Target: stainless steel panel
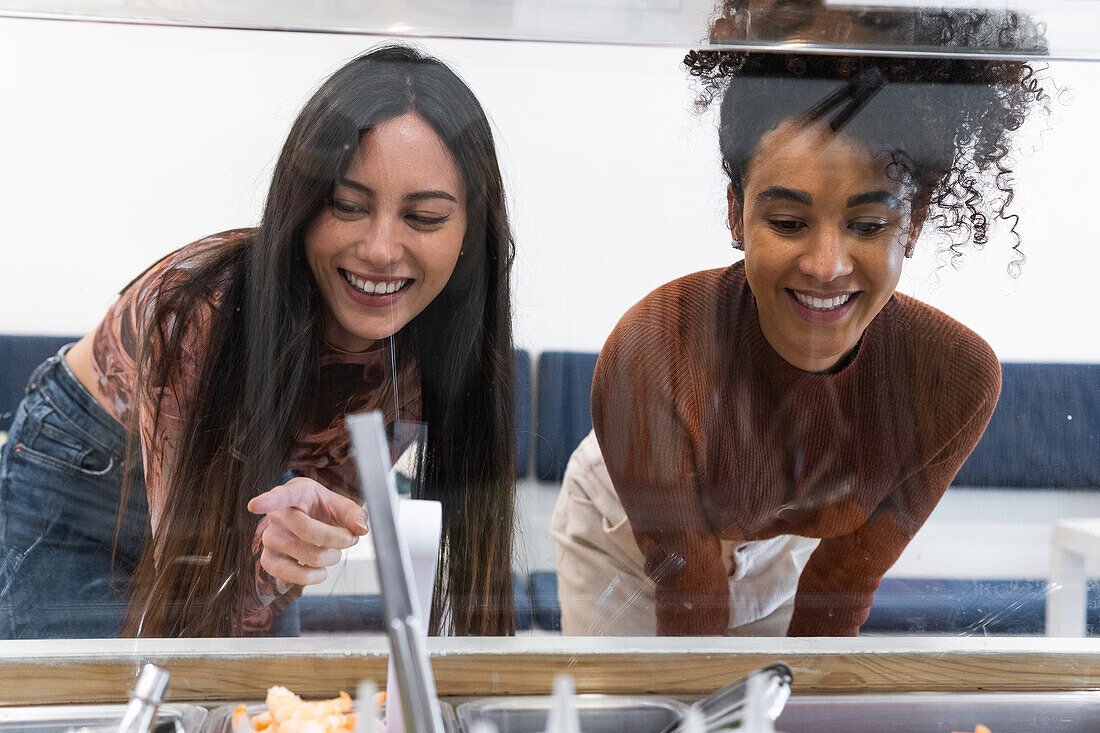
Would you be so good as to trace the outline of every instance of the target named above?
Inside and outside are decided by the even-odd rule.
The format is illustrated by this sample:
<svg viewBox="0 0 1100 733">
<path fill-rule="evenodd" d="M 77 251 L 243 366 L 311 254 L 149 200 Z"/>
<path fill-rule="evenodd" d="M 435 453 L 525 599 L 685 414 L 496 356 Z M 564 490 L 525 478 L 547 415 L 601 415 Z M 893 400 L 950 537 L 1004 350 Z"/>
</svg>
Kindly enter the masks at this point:
<svg viewBox="0 0 1100 733">
<path fill-rule="evenodd" d="M 116 731 L 127 706 L 121 705 L 53 705 L 0 708 L 0 733 L 64 733 L 70 729 L 83 728 Z M 200 733 L 208 711 L 200 706 L 180 704 L 166 704 L 160 706 L 154 729 L 154 733 Z"/>
<path fill-rule="evenodd" d="M 680 720 L 687 709 L 686 705 L 669 698 L 645 696 L 578 695 L 575 699 L 580 718 L 581 728 L 585 733 L 659 733 L 671 723 Z M 475 721 L 484 720 L 492 722 L 501 733 L 540 733 L 545 730 L 549 710 L 552 704 L 552 697 L 517 697 L 479 700 L 459 704 L 457 711 L 459 722 L 467 731 Z"/>
<path fill-rule="evenodd" d="M 993 733 L 1073 733 L 1100 732 L 1100 692 L 1061 693 L 916 693 L 885 695 L 834 695 L 792 696 L 776 724 L 777 729 L 786 733 L 931 733 L 974 730 L 976 724 L 987 725 Z"/>
</svg>

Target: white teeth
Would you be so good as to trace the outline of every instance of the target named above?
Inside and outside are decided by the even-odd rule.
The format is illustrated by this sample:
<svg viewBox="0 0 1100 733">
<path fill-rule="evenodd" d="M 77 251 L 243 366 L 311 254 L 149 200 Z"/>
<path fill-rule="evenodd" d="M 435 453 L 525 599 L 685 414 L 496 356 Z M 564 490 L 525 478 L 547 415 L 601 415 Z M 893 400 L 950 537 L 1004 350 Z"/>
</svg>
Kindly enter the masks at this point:
<svg viewBox="0 0 1100 733">
<path fill-rule="evenodd" d="M 792 291 L 797 300 L 803 305 L 812 309 L 822 311 L 826 311 L 834 309 L 847 302 L 851 297 L 852 293 L 848 293 L 831 298 L 819 298 L 807 295 L 796 291 Z"/>
<path fill-rule="evenodd" d="M 371 281 L 358 278 L 349 272 L 344 271 L 345 279 L 356 288 L 365 293 L 374 295 L 381 294 L 389 294 L 401 289 L 408 281 L 407 279 L 398 281 L 380 282 L 376 283 Z"/>
</svg>

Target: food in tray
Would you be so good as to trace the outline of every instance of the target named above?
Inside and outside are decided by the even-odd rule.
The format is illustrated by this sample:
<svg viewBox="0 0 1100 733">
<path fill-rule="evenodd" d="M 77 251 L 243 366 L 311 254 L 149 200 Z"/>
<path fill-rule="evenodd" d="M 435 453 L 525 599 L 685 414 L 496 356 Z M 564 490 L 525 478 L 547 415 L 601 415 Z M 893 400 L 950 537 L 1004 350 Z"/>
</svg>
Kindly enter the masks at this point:
<svg viewBox="0 0 1100 733">
<path fill-rule="evenodd" d="M 283 686 L 275 686 L 268 690 L 266 701 L 267 711 L 250 717 L 242 704 L 234 711 L 232 719 L 232 733 L 355 733 L 355 716 L 353 699 L 343 690 L 338 697 L 327 700 L 307 702 Z M 385 693 L 379 693 L 378 704 L 384 701 Z"/>
</svg>

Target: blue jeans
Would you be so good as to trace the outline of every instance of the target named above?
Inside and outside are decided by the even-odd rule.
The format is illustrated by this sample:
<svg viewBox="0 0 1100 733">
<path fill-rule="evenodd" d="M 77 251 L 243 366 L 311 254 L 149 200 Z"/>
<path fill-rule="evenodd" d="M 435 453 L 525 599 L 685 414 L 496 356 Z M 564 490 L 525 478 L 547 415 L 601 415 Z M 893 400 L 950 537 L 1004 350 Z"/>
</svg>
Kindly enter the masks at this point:
<svg viewBox="0 0 1100 733">
<path fill-rule="evenodd" d="M 144 484 L 139 470 L 115 541 L 124 470 L 126 431 L 80 383 L 64 360 L 68 345 L 35 369 L 28 383 L 26 395 L 18 407 L 0 461 L 0 638 L 88 638 L 117 636 L 128 601 L 127 585 L 140 555 L 148 520 Z"/>
<path fill-rule="evenodd" d="M 125 466 L 126 431 L 76 378 L 64 359 L 68 346 L 36 368 L 29 380 L 26 395 L 18 407 L 0 458 L 0 638 L 102 638 L 118 636 L 129 600 L 128 584 L 142 552 L 148 529 L 146 491 L 140 465 L 136 470 L 115 544 Z M 274 636 L 296 636 L 300 633 L 297 601 L 280 613 L 268 634 Z"/>
</svg>

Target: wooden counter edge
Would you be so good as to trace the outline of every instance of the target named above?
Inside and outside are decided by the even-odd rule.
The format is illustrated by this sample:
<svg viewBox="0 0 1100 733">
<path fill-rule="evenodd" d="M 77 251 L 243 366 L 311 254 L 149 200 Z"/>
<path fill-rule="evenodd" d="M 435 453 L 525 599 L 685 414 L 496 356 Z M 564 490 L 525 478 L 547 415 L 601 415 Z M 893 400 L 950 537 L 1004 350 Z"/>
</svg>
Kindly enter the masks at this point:
<svg viewBox="0 0 1100 733">
<path fill-rule="evenodd" d="M 783 660 L 795 671 L 795 692 L 1024 691 L 1100 689 L 1100 639 L 863 638 L 855 639 L 654 639 L 533 637 L 517 639 L 431 639 L 428 646 L 440 696 L 546 694 L 556 673 L 570 672 L 579 692 L 652 693 L 687 696 L 707 693 L 753 670 Z M 0 704 L 124 702 L 141 665 L 149 661 L 170 670 L 172 702 L 261 700 L 268 687 L 280 683 L 307 697 L 329 697 L 341 690 L 353 691 L 360 680 L 370 679 L 384 685 L 388 651 L 386 640 L 377 636 L 349 636 L 341 638 L 198 640 L 0 641 Z"/>
</svg>

